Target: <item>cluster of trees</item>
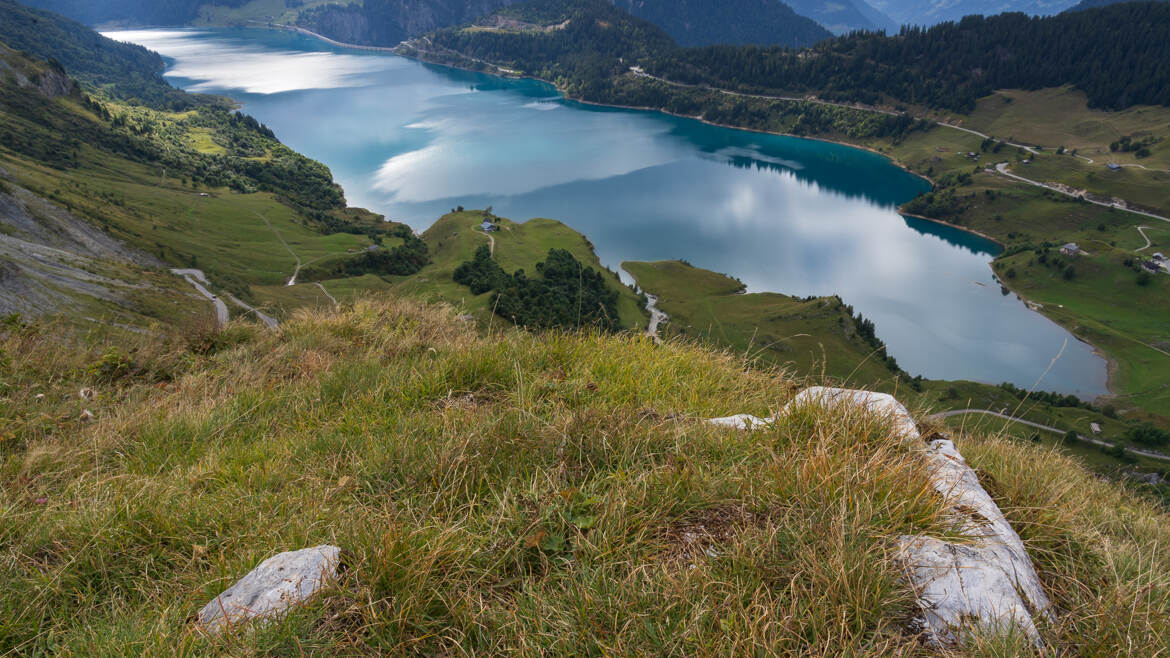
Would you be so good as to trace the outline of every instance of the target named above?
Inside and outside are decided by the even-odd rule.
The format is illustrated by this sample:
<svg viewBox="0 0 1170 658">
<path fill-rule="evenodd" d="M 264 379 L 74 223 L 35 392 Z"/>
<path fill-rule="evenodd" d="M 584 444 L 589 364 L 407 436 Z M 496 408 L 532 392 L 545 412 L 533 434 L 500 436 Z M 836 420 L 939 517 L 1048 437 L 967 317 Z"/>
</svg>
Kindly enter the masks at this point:
<svg viewBox="0 0 1170 658">
<path fill-rule="evenodd" d="M 1111 152 L 1133 152 L 1137 158 L 1141 158 L 1148 157 L 1151 153 L 1149 147 L 1158 141 L 1158 138 L 1151 136 L 1135 140 L 1130 136 L 1125 136 L 1110 144 L 1110 148 Z"/>
<path fill-rule="evenodd" d="M 1043 391 L 1030 391 L 1006 382 L 1000 385 L 1001 389 L 1011 394 L 1020 400 L 1029 399 L 1048 404 L 1055 407 L 1078 408 L 1099 412 L 1103 411 L 1090 403 L 1081 400 L 1075 396 Z"/>
<path fill-rule="evenodd" d="M 903 373 L 895 358 L 887 353 L 886 344 L 876 334 L 876 327 L 873 321 L 866 318 L 859 313 L 855 314 L 852 305 L 846 305 L 844 309 L 851 319 L 854 331 L 858 337 L 873 349 L 876 357 L 883 360 L 889 370 L 894 373 Z M 918 377 L 916 381 L 920 384 L 922 378 Z"/>
<path fill-rule="evenodd" d="M 956 223 L 960 223 L 961 218 L 967 207 L 964 197 L 956 194 L 953 189 L 938 189 L 921 195 L 906 203 L 903 207 L 903 211 L 909 214 Z"/>
<path fill-rule="evenodd" d="M 461 264 L 454 273 L 456 282 L 469 286 L 475 295 L 495 290 L 492 305 L 496 313 L 520 326 L 545 329 L 550 328 L 572 329 L 589 326 L 613 330 L 619 329 L 617 305 L 619 293 L 606 284 L 604 276 L 592 268 L 583 266 L 569 251 L 551 248 L 545 261 L 535 265 L 540 278 L 529 278 L 522 269 L 509 276 L 493 259 L 487 246 L 478 249 L 472 260 Z"/>
<path fill-rule="evenodd" d="M 1048 268 L 1052 268 L 1061 273 L 1064 278 L 1070 280 L 1076 277 L 1076 272 L 1073 264 L 1064 260 L 1061 256 L 1052 254 L 1049 246 L 1044 246 L 1033 250 L 1036 255 L 1035 262 Z"/>
<path fill-rule="evenodd" d="M 1161 429 L 1148 422 L 1142 422 L 1134 425 L 1127 429 L 1126 435 L 1126 439 L 1134 443 L 1149 446 L 1164 446 L 1170 443 L 1170 432 Z"/>
<path fill-rule="evenodd" d="M 430 262 L 428 248 L 425 242 L 417 236 L 405 225 L 398 225 L 390 232 L 391 236 L 403 239 L 403 243 L 392 249 L 379 248 L 364 251 L 352 258 L 312 265 L 301 270 L 301 279 L 309 281 L 358 276 L 366 274 L 387 275 L 408 275 L 415 274 Z"/>
<path fill-rule="evenodd" d="M 471 261 L 464 262 L 454 271 L 453 278 L 459 284 L 469 286 L 473 295 L 479 295 L 492 290 L 501 290 L 506 288 L 511 280 L 511 276 L 506 273 L 493 258 L 490 249 L 486 244 L 478 248 Z"/>
</svg>

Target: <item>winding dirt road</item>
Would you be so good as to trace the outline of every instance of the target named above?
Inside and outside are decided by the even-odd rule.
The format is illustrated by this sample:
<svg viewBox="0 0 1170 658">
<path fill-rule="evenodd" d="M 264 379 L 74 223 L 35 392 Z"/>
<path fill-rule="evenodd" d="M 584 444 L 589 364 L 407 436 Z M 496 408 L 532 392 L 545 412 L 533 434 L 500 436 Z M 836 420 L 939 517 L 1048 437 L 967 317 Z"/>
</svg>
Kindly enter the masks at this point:
<svg viewBox="0 0 1170 658">
<path fill-rule="evenodd" d="M 315 282 L 315 284 L 328 299 L 336 306 L 339 304 L 337 299 L 331 295 L 321 282 Z"/>
<path fill-rule="evenodd" d="M 296 265 L 293 273 L 286 285 L 291 286 L 296 285 L 296 279 L 300 270 L 303 266 L 301 259 L 291 248 L 280 233 L 263 214 L 256 212 L 254 213 L 262 219 L 265 224 L 275 235 L 290 255 L 294 258 Z"/>
<path fill-rule="evenodd" d="M 972 414 L 985 415 L 996 417 L 1052 433 L 1066 434 L 1066 430 L 1056 428 L 991 410 L 973 409 L 959 409 L 938 413 L 929 418 L 939 420 L 956 416 Z M 1162 453 L 1138 449 L 1126 448 L 1128 452 L 1155 460 L 1170 461 L 1170 456 Z M 1085 435 L 1076 433 L 1079 440 L 1102 447 L 1115 448 L 1116 444 Z"/>
<path fill-rule="evenodd" d="M 662 344 L 663 340 L 659 335 L 659 325 L 669 321 L 669 316 L 657 307 L 658 297 L 649 293 L 645 293 L 648 301 L 646 307 L 650 314 L 650 318 L 647 330 L 647 334 L 658 344 Z"/>
<path fill-rule="evenodd" d="M 1045 183 L 1026 178 L 1013 173 L 1008 170 L 1009 162 L 1000 162 L 995 167 L 995 171 L 1004 176 L 1035 186 L 1104 207 L 1115 209 L 1156 219 L 1170 223 L 1170 218 L 1127 207 L 1121 203 L 1108 203 L 1087 198 L 1083 193 L 1070 192 Z"/>
<path fill-rule="evenodd" d="M 207 289 L 205 285 L 210 285 L 205 275 L 201 270 L 192 268 L 177 268 L 170 271 L 182 277 L 196 289 L 198 293 L 211 301 L 215 310 L 218 325 L 222 327 L 228 323 L 229 316 L 226 304 L 214 294 Z"/>
</svg>

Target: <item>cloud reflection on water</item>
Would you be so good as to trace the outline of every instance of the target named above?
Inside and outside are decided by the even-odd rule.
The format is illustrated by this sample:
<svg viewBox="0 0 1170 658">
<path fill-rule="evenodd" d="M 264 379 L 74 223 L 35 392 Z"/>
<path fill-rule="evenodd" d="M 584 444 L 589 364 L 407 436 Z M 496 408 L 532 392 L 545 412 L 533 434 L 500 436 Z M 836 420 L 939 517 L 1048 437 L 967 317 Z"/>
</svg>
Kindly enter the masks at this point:
<svg viewBox="0 0 1170 658">
<path fill-rule="evenodd" d="M 171 75 L 197 81 L 189 90 L 199 92 L 215 90 L 239 90 L 252 94 L 269 94 L 310 89 L 329 89 L 360 86 L 369 82 L 367 74 L 387 70 L 395 63 L 391 59 L 323 52 L 274 51 L 257 47 L 242 46 L 228 41 L 191 38 L 205 33 L 182 30 L 122 30 L 103 33 L 113 39 L 142 45 L 175 60 L 175 64 L 167 73 Z"/>
</svg>

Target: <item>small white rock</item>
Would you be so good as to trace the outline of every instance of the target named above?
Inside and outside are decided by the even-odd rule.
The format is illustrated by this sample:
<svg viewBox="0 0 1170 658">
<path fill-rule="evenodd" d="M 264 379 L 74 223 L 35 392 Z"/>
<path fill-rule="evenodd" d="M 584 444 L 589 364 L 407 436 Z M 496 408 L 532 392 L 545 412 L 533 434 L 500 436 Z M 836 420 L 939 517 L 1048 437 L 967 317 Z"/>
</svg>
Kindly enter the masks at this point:
<svg viewBox="0 0 1170 658">
<path fill-rule="evenodd" d="M 199 623 L 206 632 L 216 634 L 248 619 L 282 614 L 291 607 L 307 600 L 323 587 L 337 579 L 341 548 L 329 545 L 322 545 L 311 548 L 281 553 L 264 561 L 252 571 L 204 606 L 198 614 Z"/>
<path fill-rule="evenodd" d="M 86 409 L 81 412 L 79 419 L 80 421 L 87 422 L 94 420 L 94 414 L 90 410 Z"/>
<path fill-rule="evenodd" d="M 774 421 L 771 418 L 763 419 L 747 414 L 740 414 L 732 416 L 720 418 L 708 419 L 708 423 L 721 426 L 745 430 L 751 430 L 769 425 Z"/>
</svg>

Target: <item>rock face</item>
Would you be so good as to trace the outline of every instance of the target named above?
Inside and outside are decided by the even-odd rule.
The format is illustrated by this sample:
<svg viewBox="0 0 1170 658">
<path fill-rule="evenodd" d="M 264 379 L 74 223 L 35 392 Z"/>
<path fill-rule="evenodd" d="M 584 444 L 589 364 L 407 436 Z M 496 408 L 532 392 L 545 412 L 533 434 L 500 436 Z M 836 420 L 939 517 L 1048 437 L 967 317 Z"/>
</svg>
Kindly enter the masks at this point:
<svg viewBox="0 0 1170 658">
<path fill-rule="evenodd" d="M 243 578 L 205 605 L 198 614 L 199 623 L 205 631 L 215 634 L 251 618 L 279 615 L 291 607 L 308 599 L 324 586 L 337 578 L 341 549 L 330 544 L 316 547 L 281 553 L 266 560 Z"/>
<path fill-rule="evenodd" d="M 361 45 L 391 47 L 406 39 L 417 37 L 440 28 L 470 22 L 519 0 L 430 0 L 424 3 L 413 0 L 365 0 L 360 3 L 346 3 L 328 4 L 301 11 L 297 21 L 298 25 L 338 41 Z"/>
<path fill-rule="evenodd" d="M 944 439 L 923 442 L 914 420 L 903 406 L 890 395 L 857 390 L 814 387 L 800 392 L 777 418 L 762 419 L 744 414 L 708 421 L 715 424 L 749 430 L 779 421 L 801 406 L 811 404 L 827 408 L 848 405 L 886 418 L 910 449 L 921 453 L 935 491 L 944 499 L 949 517 L 966 541 L 949 541 L 927 536 L 899 536 L 895 554 L 916 592 L 921 613 L 918 622 L 930 640 L 939 644 L 955 643 L 969 630 L 997 633 L 1018 630 L 1039 646 L 1043 642 L 1035 623 L 1037 619 L 1051 619 L 1050 603 L 1021 540 L 951 441 Z"/>
<path fill-rule="evenodd" d="M 1002 633 L 1016 628 L 1038 644 L 1043 643 L 1033 617 L 1050 618 L 1050 604 L 1022 542 L 997 505 L 979 483 L 976 475 L 949 440 L 938 440 L 928 443 L 925 455 L 934 488 L 946 500 L 952 520 L 971 541 L 960 543 L 922 536 L 905 536 L 898 538 L 898 558 L 916 587 L 925 628 L 940 642 L 955 642 L 969 620 L 976 620 L 984 630 Z"/>
</svg>

